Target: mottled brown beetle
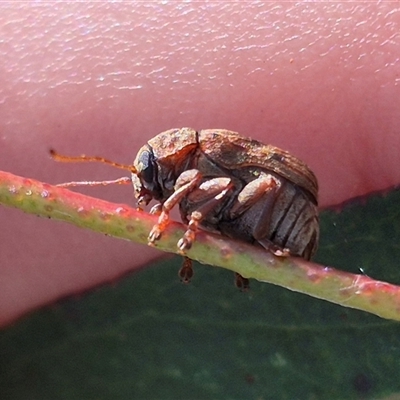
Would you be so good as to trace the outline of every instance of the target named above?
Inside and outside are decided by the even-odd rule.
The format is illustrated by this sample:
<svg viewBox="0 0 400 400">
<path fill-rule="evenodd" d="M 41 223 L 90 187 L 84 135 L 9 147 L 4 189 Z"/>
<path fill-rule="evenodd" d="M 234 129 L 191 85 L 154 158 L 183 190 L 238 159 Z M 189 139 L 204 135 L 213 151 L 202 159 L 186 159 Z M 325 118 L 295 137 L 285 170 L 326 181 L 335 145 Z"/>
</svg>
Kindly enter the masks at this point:
<svg viewBox="0 0 400 400">
<path fill-rule="evenodd" d="M 187 224 L 187 231 L 177 244 L 182 253 L 189 249 L 194 241 L 198 226 L 209 231 L 218 232 L 229 237 L 260 245 L 277 255 L 291 254 L 309 259 L 317 249 L 319 234 L 319 222 L 317 204 L 318 183 L 315 176 L 306 164 L 285 151 L 241 136 L 235 132 L 219 129 L 196 130 L 189 128 L 168 130 L 156 136 L 140 149 L 132 167 L 114 163 L 99 157 L 65 157 L 52 153 L 54 158 L 61 161 L 101 161 L 132 171 L 132 181 L 139 206 L 146 205 L 153 199 L 159 202 L 151 211 L 159 214 L 158 224 L 154 226 L 149 235 L 150 245 L 159 239 L 169 220 L 169 213 L 178 203 L 183 222 Z M 193 273 L 187 259 L 179 274 L 184 281 L 188 281 Z M 237 278 L 238 286 L 247 286 L 246 279 Z"/>
</svg>

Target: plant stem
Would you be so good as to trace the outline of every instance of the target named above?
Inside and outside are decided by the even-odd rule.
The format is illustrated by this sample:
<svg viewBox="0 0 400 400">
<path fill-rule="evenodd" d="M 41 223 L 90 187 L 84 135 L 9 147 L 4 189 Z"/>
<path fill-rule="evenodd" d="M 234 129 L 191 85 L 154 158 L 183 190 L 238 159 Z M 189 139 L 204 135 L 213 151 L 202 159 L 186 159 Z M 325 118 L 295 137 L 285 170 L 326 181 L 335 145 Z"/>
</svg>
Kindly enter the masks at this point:
<svg viewBox="0 0 400 400">
<path fill-rule="evenodd" d="M 290 257 L 277 257 L 261 248 L 202 231 L 199 231 L 193 247 L 187 252 L 187 256 L 202 263 L 225 268 L 236 272 L 245 277 L 282 286 L 289 289 L 345 306 L 366 311 L 387 319 L 400 320 L 400 287 L 387 283 L 374 280 L 366 276 L 339 271 L 332 268 L 308 262 L 300 258 Z M 112 236 L 137 242 L 147 245 L 147 236 L 156 221 L 157 217 L 121 204 L 115 204 L 30 179 L 20 177 L 0 171 L 0 205 L 18 208 L 25 212 L 63 221 Z M 177 243 L 184 233 L 184 226 L 176 222 L 171 222 L 155 246 L 161 250 L 178 254 Z"/>
</svg>

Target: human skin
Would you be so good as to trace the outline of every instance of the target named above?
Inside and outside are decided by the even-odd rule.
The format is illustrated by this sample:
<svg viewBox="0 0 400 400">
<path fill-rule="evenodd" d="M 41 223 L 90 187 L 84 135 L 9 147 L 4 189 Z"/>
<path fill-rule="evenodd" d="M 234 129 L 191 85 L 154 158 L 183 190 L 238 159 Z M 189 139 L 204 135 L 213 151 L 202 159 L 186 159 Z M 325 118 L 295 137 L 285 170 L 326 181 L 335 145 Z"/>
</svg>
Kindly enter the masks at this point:
<svg viewBox="0 0 400 400">
<path fill-rule="evenodd" d="M 103 180 L 121 176 L 121 171 L 94 164 L 57 164 L 48 157 L 50 146 L 62 153 L 99 155 L 124 163 L 131 163 L 140 146 L 157 133 L 173 127 L 216 128 L 230 129 L 285 149 L 307 162 L 320 181 L 320 205 L 324 208 L 373 191 L 386 189 L 400 183 L 399 153 L 400 143 L 400 85 L 399 48 L 400 14 L 391 3 L 249 3 L 143 3 L 9 3 L 0 5 L 0 69 L 0 169 L 51 183 L 81 180 Z M 161 255 L 156 250 L 107 237 L 54 221 L 42 219 L 7 208 L 0 208 L 0 325 L 5 325 L 27 312 L 64 296 L 82 291 L 142 266 Z M 132 188 L 115 186 L 81 190 L 90 195 L 134 205 Z"/>
</svg>

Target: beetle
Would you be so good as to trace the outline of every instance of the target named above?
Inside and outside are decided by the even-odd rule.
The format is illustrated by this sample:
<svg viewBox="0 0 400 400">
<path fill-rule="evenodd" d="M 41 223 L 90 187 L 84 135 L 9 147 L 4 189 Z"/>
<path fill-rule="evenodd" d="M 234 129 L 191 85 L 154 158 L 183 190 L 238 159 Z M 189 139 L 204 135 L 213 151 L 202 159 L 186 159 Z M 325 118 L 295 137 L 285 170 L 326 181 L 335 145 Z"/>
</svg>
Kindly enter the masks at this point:
<svg viewBox="0 0 400 400">
<path fill-rule="evenodd" d="M 139 150 L 132 167 L 118 164 L 99 157 L 65 157 L 52 152 L 53 158 L 60 161 L 99 161 L 132 171 L 131 179 L 139 206 L 147 206 L 152 199 L 157 201 L 151 212 L 159 214 L 158 221 L 149 234 L 149 245 L 160 239 L 170 217 L 170 211 L 178 204 L 182 220 L 187 226 L 187 230 L 177 245 L 182 254 L 189 249 L 195 241 L 196 232 L 199 228 L 258 245 L 279 256 L 292 255 L 310 259 L 317 250 L 319 235 L 318 194 L 318 183 L 314 174 L 306 164 L 286 151 L 242 136 L 235 132 L 223 129 L 208 129 L 197 131 L 191 127 L 166 130 L 153 138 Z M 184 282 L 192 277 L 191 263 L 187 258 L 179 274 Z M 248 280 L 237 275 L 236 284 L 243 288 L 247 288 Z"/>
</svg>

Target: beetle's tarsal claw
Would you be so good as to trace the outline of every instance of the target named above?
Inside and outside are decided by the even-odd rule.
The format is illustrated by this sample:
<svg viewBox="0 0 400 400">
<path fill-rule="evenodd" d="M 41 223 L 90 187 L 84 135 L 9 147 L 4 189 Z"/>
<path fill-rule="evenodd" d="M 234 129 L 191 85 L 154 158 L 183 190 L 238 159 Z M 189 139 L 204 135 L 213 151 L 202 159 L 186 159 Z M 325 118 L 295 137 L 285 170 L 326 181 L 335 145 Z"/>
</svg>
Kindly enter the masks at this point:
<svg viewBox="0 0 400 400">
<path fill-rule="evenodd" d="M 162 204 L 160 203 L 156 204 L 150 209 L 150 214 L 155 215 L 160 215 L 162 210 Z"/>
<path fill-rule="evenodd" d="M 154 245 L 154 242 L 160 239 L 162 234 L 161 231 L 157 225 L 151 230 L 151 231 L 148 237 L 148 244 L 150 245 Z"/>
<path fill-rule="evenodd" d="M 281 249 L 277 248 L 278 249 L 273 249 L 271 250 L 274 255 L 278 257 L 288 257 L 290 256 L 290 252 L 289 249 L 285 248 Z"/>
<path fill-rule="evenodd" d="M 179 240 L 178 245 L 178 249 L 183 252 L 190 249 L 192 247 L 192 243 L 189 242 L 184 238 L 180 239 Z"/>
<path fill-rule="evenodd" d="M 185 233 L 183 237 L 178 241 L 178 246 L 179 250 L 183 252 L 189 250 L 194 242 L 196 237 L 196 233 L 194 230 L 190 229 L 188 229 Z"/>
<path fill-rule="evenodd" d="M 259 244 L 262 246 L 267 250 L 274 255 L 278 257 L 289 257 L 291 254 L 289 249 L 287 248 L 282 248 L 276 245 L 269 240 L 267 239 L 261 239 L 263 240 L 258 240 Z"/>
<path fill-rule="evenodd" d="M 152 229 L 148 237 L 148 244 L 150 245 L 154 245 L 154 242 L 160 239 L 169 222 L 169 217 L 168 212 L 164 211 L 162 211 L 159 217 L 158 222 Z"/>
<path fill-rule="evenodd" d="M 241 276 L 240 274 L 236 273 L 235 274 L 235 286 L 242 292 L 247 292 L 249 289 L 249 281 L 248 279 Z"/>
<path fill-rule="evenodd" d="M 192 263 L 191 259 L 190 259 L 186 257 L 185 256 L 183 264 L 181 268 L 178 273 L 182 283 L 186 284 L 190 283 L 192 276 L 193 278 L 194 271 L 193 273 Z"/>
</svg>

